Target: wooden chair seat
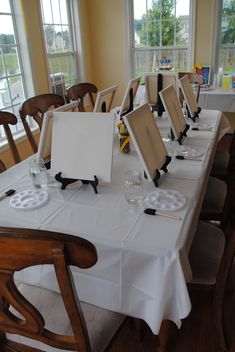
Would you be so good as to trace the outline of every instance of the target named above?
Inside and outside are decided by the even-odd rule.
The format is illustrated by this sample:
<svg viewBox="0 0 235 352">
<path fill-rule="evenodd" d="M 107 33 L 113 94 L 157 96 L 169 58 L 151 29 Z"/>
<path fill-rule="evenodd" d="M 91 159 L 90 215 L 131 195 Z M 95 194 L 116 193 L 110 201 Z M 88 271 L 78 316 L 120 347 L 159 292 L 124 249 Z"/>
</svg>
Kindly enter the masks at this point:
<svg viewBox="0 0 235 352">
<path fill-rule="evenodd" d="M 81 304 L 76 291 L 70 266 L 77 267 L 84 270 L 95 265 L 98 259 L 95 247 L 87 240 L 74 236 L 48 231 L 29 229 L 0 227 L 0 338 L 0 345 L 6 351 L 19 351 L 24 352 L 41 351 L 66 351 L 93 352 L 103 351 L 105 344 L 110 342 L 123 322 L 125 316 L 86 304 Z M 50 264 L 54 269 L 59 293 L 57 293 L 30 285 L 21 283 L 18 275 L 18 282 L 14 282 L 15 272 L 32 266 Z M 14 341 L 17 337 L 18 342 Z"/>
<path fill-rule="evenodd" d="M 54 331 L 58 334 L 71 336 L 73 333 L 71 325 L 63 303 L 63 300 L 61 295 L 55 292 L 34 286 L 20 283 L 16 286 L 23 295 L 42 315 L 45 321 L 45 327 L 49 330 Z M 87 328 L 92 352 L 99 352 L 104 351 L 124 321 L 126 316 L 116 313 L 82 302 L 80 302 Z M 48 346 L 41 342 L 26 338 L 23 336 L 7 334 L 7 338 L 18 343 L 23 344 L 49 352 L 61 352 L 66 351 Z M 11 312 L 17 315 L 17 311 L 12 309 Z"/>
<path fill-rule="evenodd" d="M 200 221 L 199 221 L 197 229 L 191 248 L 189 255 L 189 259 L 192 270 L 193 277 L 188 287 L 195 292 L 201 289 L 213 290 L 212 310 L 214 326 L 216 333 L 220 350 L 223 351 L 228 351 L 227 342 L 223 322 L 223 309 L 224 297 L 226 288 L 230 273 L 231 265 L 232 265 L 235 252 L 235 230 L 228 236 L 229 240 L 225 243 L 225 235 L 223 231 L 214 225 Z"/>
</svg>

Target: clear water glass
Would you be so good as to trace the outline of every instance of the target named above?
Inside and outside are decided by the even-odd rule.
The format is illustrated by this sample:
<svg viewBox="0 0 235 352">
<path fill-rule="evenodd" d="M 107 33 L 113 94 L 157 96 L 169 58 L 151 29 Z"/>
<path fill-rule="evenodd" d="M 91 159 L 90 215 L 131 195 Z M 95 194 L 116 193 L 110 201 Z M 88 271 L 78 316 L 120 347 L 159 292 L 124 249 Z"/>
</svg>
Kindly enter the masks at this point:
<svg viewBox="0 0 235 352">
<path fill-rule="evenodd" d="M 42 159 L 36 160 L 38 159 L 32 159 L 34 160 L 30 160 L 29 167 L 29 174 L 32 180 L 33 186 L 36 188 L 44 187 L 47 186 L 48 180 L 47 174 L 47 170 L 45 166 L 44 162 Z"/>
<path fill-rule="evenodd" d="M 125 198 L 128 204 L 134 208 L 135 208 L 139 207 L 142 203 L 144 199 L 144 195 L 143 182 L 141 175 L 141 172 L 137 170 L 128 170 L 125 175 L 124 188 L 124 192 Z"/>
</svg>

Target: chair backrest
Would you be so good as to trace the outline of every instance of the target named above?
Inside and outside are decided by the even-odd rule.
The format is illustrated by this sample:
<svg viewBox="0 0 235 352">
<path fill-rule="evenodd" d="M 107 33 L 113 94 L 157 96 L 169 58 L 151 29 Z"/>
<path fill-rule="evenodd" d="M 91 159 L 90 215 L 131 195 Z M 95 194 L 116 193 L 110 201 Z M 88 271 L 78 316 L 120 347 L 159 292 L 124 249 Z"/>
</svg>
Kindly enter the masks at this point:
<svg viewBox="0 0 235 352">
<path fill-rule="evenodd" d="M 87 94 L 90 100 L 92 109 L 94 109 L 95 102 L 94 97 L 94 96 L 97 92 L 97 88 L 94 84 L 86 82 L 82 82 L 74 85 L 70 87 L 66 90 L 66 94 L 69 102 L 70 101 L 78 100 L 78 108 L 80 112 L 85 112 L 85 107 L 84 100 Z"/>
<path fill-rule="evenodd" d="M 97 95 L 93 112 L 110 112 L 115 94 L 118 87 L 118 85 L 114 85 L 104 90 L 98 92 Z"/>
<path fill-rule="evenodd" d="M 43 94 L 32 97 L 28 99 L 24 102 L 20 108 L 19 112 L 29 141 L 34 152 L 37 152 L 37 145 L 26 117 L 32 117 L 37 123 L 41 131 L 42 126 L 44 113 L 50 109 L 53 108 L 64 105 L 65 102 L 63 97 L 59 95 L 51 93 Z"/>
<path fill-rule="evenodd" d="M 16 125 L 18 121 L 17 122 L 17 117 L 13 114 L 9 112 L 5 111 L 0 111 L 0 125 L 2 125 L 4 129 L 9 146 L 9 147 L 15 163 L 19 163 L 21 161 L 14 139 L 10 128 L 9 125 Z"/>
<path fill-rule="evenodd" d="M 0 173 L 4 172 L 6 169 L 6 167 L 2 160 L 0 160 Z"/>
<path fill-rule="evenodd" d="M 92 267 L 97 262 L 97 255 L 95 247 L 87 240 L 77 237 L 64 234 L 40 230 L 9 228 L 0 227 L 0 296 L 1 300 L 0 309 L 0 336 L 4 339 L 4 334 L 15 334 L 39 341 L 47 345 L 61 349 L 68 350 L 74 350 L 82 352 L 90 352 L 90 344 L 85 321 L 76 292 L 73 288 L 74 284 L 70 270 L 69 264 L 84 269 Z M 15 271 L 39 264 L 53 264 L 57 280 L 64 304 L 74 335 L 70 336 L 61 335 L 46 329 L 44 319 L 36 307 L 30 303 L 16 287 L 13 276 Z M 15 310 L 20 313 L 21 319 L 16 317 L 13 312 Z M 24 351 L 23 346 L 20 350 Z"/>
<path fill-rule="evenodd" d="M 144 75 L 146 94 L 146 98 L 152 109 L 152 111 L 158 111 L 160 116 L 164 108 L 163 108 L 159 94 L 160 91 L 166 88 L 171 85 L 173 85 L 176 90 L 177 91 L 178 91 L 177 84 L 177 78 L 175 73 L 166 73 L 160 72 L 158 73 L 147 73 Z"/>
</svg>

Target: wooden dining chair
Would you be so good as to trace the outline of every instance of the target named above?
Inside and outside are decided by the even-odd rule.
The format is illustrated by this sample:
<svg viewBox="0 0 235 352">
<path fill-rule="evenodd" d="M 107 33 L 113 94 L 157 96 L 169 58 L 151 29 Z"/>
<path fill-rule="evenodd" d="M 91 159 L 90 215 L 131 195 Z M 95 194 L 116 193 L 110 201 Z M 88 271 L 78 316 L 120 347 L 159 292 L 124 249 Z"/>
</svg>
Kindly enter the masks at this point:
<svg viewBox="0 0 235 352">
<path fill-rule="evenodd" d="M 12 126 L 16 125 L 18 121 L 16 116 L 12 113 L 5 111 L 0 111 L 0 125 L 2 125 L 4 129 L 5 133 L 8 143 L 13 159 L 15 164 L 20 162 L 21 160 L 20 156 L 15 143 L 10 127 L 11 124 Z"/>
<path fill-rule="evenodd" d="M 5 347 L 5 351 L 50 351 L 50 346 L 55 351 L 71 350 L 82 352 L 102 352 L 112 340 L 126 318 L 122 315 L 80 302 L 76 292 L 70 267 L 71 265 L 85 270 L 95 265 L 97 261 L 97 252 L 93 244 L 82 238 L 60 233 L 31 229 L 9 228 L 0 228 L 0 295 L 1 299 L 0 310 L 0 345 Z M 19 282 L 19 274 L 17 283 L 14 280 L 14 273 L 23 269 L 37 265 L 47 265 L 52 264 L 60 293 Z"/>
<path fill-rule="evenodd" d="M 229 226 L 231 211 L 232 199 L 231 194 L 228 190 L 227 184 L 223 181 L 215 177 L 210 176 L 208 180 L 207 188 L 205 194 L 200 214 L 200 219 L 205 221 L 212 222 L 217 222 L 220 228 L 226 232 L 227 227 Z"/>
<path fill-rule="evenodd" d="M 221 229 L 212 224 L 199 221 L 194 239 L 189 254 L 189 260 L 192 271 L 192 281 L 188 284 L 189 290 L 198 291 L 212 290 L 213 294 L 212 308 L 212 312 L 214 327 L 216 334 L 220 351 L 228 351 L 228 345 L 225 331 L 223 315 L 224 301 L 225 294 L 227 290 L 227 285 L 229 281 L 231 267 L 233 262 L 235 251 L 235 227 L 230 235 L 228 241 L 225 245 L 225 234 Z M 206 327 L 205 327 L 204 334 L 206 334 Z M 200 346 L 198 346 L 198 350 L 200 350 Z M 203 323 L 203 318 L 200 322 Z"/>
<path fill-rule="evenodd" d="M 230 157 L 229 148 L 225 150 L 220 149 L 222 148 L 217 148 L 213 164 L 212 166 L 211 175 L 212 176 L 216 177 L 228 183 L 228 179 L 230 170 Z M 187 72 L 179 72 L 179 79 L 184 78 L 182 77 L 188 76 L 189 80 L 190 83 L 195 84 L 196 84 L 197 88 L 196 99 L 197 103 L 199 101 L 200 91 L 200 87 L 201 87 L 203 83 L 203 79 L 200 75 Z M 183 106 L 184 96 L 182 92 L 181 87 L 179 90 L 179 94 L 181 106 Z M 226 137 L 229 142 L 230 138 L 230 136 L 229 138 Z"/>
<path fill-rule="evenodd" d="M 22 105 L 19 110 L 20 116 L 27 136 L 29 141 L 32 148 L 35 153 L 37 152 L 37 144 L 35 140 L 31 129 L 29 124 L 27 120 L 28 117 L 32 117 L 36 122 L 41 130 L 42 126 L 44 113 L 49 110 L 63 105 L 65 104 L 64 98 L 59 95 L 51 93 L 46 93 L 48 94 L 43 94 L 32 97 L 26 100 Z"/>
<path fill-rule="evenodd" d="M 94 84 L 86 82 L 82 82 L 74 85 L 68 88 L 67 87 L 66 94 L 68 102 L 71 101 L 78 100 L 78 108 L 80 112 L 84 112 L 86 111 L 84 101 L 86 97 L 88 97 L 90 101 L 90 105 L 93 111 L 95 103 L 95 99 L 94 99 L 97 92 L 97 88 Z"/>
<path fill-rule="evenodd" d="M 6 169 L 6 167 L 2 160 L 0 160 L 0 173 L 4 172 Z"/>
</svg>

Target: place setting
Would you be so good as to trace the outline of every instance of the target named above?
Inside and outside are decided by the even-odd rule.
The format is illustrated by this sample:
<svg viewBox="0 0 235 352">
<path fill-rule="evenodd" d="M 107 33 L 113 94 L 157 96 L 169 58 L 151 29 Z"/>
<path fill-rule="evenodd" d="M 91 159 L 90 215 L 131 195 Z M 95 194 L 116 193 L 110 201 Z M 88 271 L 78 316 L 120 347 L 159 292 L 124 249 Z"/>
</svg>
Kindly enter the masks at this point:
<svg viewBox="0 0 235 352">
<path fill-rule="evenodd" d="M 145 191 L 143 179 L 139 170 L 128 170 L 125 175 L 124 184 L 124 197 L 128 205 L 128 209 L 130 213 L 143 213 L 149 215 L 157 215 L 168 218 L 176 220 L 181 220 L 181 216 L 179 215 L 179 211 L 183 210 L 187 204 L 187 199 L 186 195 L 176 190 L 170 189 L 165 189 L 157 188 L 156 190 L 147 192 Z"/>
</svg>

